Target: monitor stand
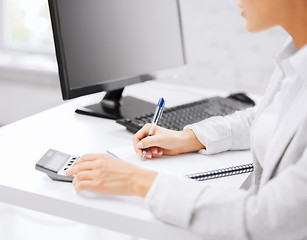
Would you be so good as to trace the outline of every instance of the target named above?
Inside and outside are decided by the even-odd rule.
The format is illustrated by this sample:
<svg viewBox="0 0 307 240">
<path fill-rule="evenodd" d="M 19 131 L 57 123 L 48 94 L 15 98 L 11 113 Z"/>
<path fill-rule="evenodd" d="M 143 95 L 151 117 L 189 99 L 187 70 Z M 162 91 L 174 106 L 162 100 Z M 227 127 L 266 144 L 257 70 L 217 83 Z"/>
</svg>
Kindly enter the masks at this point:
<svg viewBox="0 0 307 240">
<path fill-rule="evenodd" d="M 155 104 L 144 101 L 140 99 L 135 98 L 128 96 L 123 97 L 122 95 L 124 88 L 121 89 L 107 92 L 101 102 L 96 104 L 83 107 L 76 110 L 76 113 L 92 116 L 104 118 L 112 119 L 116 120 L 122 118 L 131 118 L 138 115 L 155 111 Z"/>
</svg>

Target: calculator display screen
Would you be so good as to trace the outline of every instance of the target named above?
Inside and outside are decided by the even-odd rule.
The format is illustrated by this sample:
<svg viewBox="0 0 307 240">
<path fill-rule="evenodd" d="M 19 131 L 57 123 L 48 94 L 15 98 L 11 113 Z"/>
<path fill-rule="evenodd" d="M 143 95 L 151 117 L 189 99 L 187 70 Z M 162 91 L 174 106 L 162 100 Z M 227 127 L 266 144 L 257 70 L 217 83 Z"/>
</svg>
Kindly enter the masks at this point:
<svg viewBox="0 0 307 240">
<path fill-rule="evenodd" d="M 68 159 L 67 156 L 58 154 L 56 154 L 53 158 L 49 160 L 45 167 L 53 171 L 57 172 L 64 164 Z"/>
</svg>

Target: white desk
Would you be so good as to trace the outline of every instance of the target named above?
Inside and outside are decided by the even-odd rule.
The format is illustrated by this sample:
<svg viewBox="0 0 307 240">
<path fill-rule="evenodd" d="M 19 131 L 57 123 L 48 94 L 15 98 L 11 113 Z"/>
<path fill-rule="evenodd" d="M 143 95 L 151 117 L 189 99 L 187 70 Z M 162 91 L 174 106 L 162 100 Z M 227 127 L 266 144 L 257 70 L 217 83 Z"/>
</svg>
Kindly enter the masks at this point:
<svg viewBox="0 0 307 240">
<path fill-rule="evenodd" d="M 56 182 L 51 180 L 44 174 L 33 169 L 38 160 L 50 147 L 67 153 L 79 155 L 86 153 L 99 153 L 115 147 L 132 145 L 132 135 L 123 127 L 110 120 L 75 114 L 74 110 L 78 107 L 97 102 L 102 98 L 102 93 L 78 99 L 12 124 L 0 128 L 0 201 L 14 205 L 96 226 L 129 234 L 134 236 L 151 239 L 201 239 L 190 232 L 158 221 L 148 210 L 143 207 L 143 199 L 135 197 L 111 196 L 86 192 L 77 195 L 71 183 Z M 141 97 L 143 92 L 153 89 L 144 99 L 154 102 L 161 96 L 166 97 L 168 106 L 170 106 L 214 95 L 217 93 L 202 90 L 185 87 L 158 84 L 153 82 L 141 84 L 127 89 L 127 94 Z M 238 175 L 218 181 L 237 187 L 245 179 L 247 175 Z M 239 156 L 250 161 L 249 152 L 242 151 Z"/>
</svg>

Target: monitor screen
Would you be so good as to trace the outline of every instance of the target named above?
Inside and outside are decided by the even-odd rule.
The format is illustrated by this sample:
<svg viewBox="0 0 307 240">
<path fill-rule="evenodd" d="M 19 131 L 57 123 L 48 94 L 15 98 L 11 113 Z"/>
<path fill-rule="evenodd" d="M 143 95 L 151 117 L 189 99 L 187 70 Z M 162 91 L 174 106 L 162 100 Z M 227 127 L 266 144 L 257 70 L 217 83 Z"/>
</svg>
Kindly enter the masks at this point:
<svg viewBox="0 0 307 240">
<path fill-rule="evenodd" d="M 124 110 L 121 94 L 125 86 L 152 79 L 151 73 L 162 70 L 184 65 L 185 61 L 179 4 L 178 0 L 56 0 L 49 0 L 49 4 L 57 57 L 63 99 L 69 99 L 84 95 L 103 91 L 107 92 L 104 101 L 89 109 L 89 113 L 84 113 L 96 116 L 107 117 L 115 119 L 139 113 Z M 141 104 L 141 100 L 136 100 L 134 104 Z M 83 113 L 84 109 L 76 112 Z M 101 111 L 105 113 L 96 113 Z M 142 111 L 140 107 L 138 111 Z"/>
</svg>

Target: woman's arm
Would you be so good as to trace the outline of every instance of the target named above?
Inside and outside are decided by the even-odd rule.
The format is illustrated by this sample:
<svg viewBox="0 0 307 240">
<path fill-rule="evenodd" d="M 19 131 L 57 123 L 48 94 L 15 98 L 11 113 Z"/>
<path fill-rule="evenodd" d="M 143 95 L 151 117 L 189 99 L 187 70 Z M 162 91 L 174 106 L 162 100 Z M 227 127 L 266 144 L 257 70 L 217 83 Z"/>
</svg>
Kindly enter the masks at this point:
<svg viewBox="0 0 307 240">
<path fill-rule="evenodd" d="M 237 150 L 246 149 L 250 148 L 250 135 L 251 127 L 255 117 L 257 111 L 257 107 L 253 107 L 242 111 L 238 111 L 233 114 L 222 117 L 221 116 L 213 117 L 204 120 L 198 123 L 192 124 L 185 127 L 185 129 L 192 129 L 198 139 L 207 149 L 201 151 L 202 153 L 207 154 L 213 154 L 229 150 Z"/>
<path fill-rule="evenodd" d="M 156 127 L 153 136 L 147 137 L 150 128 L 150 124 L 146 124 L 143 128 L 136 133 L 133 138 L 133 143 L 135 151 L 142 157 L 142 148 L 150 148 L 146 155 L 147 158 L 158 157 L 164 154 L 167 155 L 177 155 L 182 153 L 202 150 L 202 153 L 211 154 L 229 150 L 248 149 L 250 146 L 250 131 L 256 112 L 256 107 L 240 111 L 233 114 L 222 117 L 221 116 L 208 118 L 202 121 L 201 122 L 186 126 L 183 131 L 176 131 L 165 129 L 160 127 Z"/>
<path fill-rule="evenodd" d="M 152 188 L 148 193 L 146 197 L 146 205 L 154 214 L 157 218 L 168 223 L 187 229 L 189 229 L 199 234 L 205 239 L 230 239 L 307 239 L 307 193 L 306 189 L 307 183 L 307 148 L 305 148 L 305 152 L 298 161 L 294 165 L 290 165 L 278 175 L 261 187 L 258 193 L 253 195 L 245 190 L 210 186 L 210 182 L 194 182 L 191 180 L 180 177 L 171 176 L 166 174 L 159 174 Z"/>
</svg>

